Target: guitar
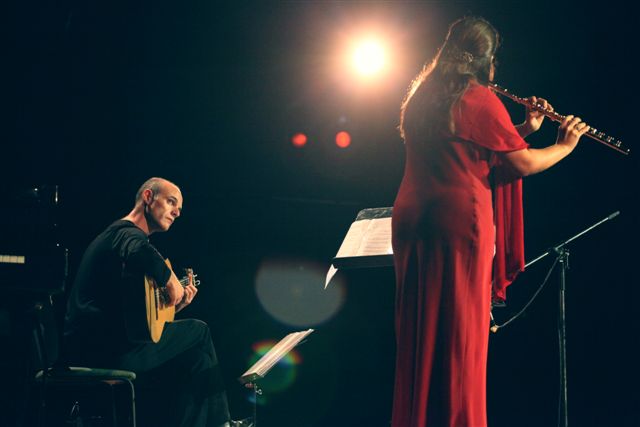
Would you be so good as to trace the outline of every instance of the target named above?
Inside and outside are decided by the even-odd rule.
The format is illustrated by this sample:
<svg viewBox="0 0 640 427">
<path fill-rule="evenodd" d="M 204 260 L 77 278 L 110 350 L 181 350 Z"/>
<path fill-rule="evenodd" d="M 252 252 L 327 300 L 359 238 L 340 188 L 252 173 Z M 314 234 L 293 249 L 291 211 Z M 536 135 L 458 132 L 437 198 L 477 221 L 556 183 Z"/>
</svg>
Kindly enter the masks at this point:
<svg viewBox="0 0 640 427">
<path fill-rule="evenodd" d="M 144 303 L 146 311 L 146 323 L 141 316 L 141 309 L 139 301 L 142 296 L 136 291 L 137 295 L 132 295 L 126 300 L 135 300 L 128 305 L 134 305 L 127 310 L 127 319 L 126 323 L 128 336 L 131 341 L 148 343 L 149 342 L 157 343 L 161 337 L 165 324 L 174 320 L 176 311 L 175 306 L 167 306 L 167 300 L 166 289 L 158 286 L 154 279 L 148 276 L 144 276 Z M 197 276 L 190 267 L 185 270 L 185 276 L 178 282 L 184 287 L 192 284 L 197 287 L 200 283 L 196 278 Z M 169 258 L 164 261 L 170 269 L 172 269 Z M 138 285 L 130 286 L 138 288 Z"/>
</svg>

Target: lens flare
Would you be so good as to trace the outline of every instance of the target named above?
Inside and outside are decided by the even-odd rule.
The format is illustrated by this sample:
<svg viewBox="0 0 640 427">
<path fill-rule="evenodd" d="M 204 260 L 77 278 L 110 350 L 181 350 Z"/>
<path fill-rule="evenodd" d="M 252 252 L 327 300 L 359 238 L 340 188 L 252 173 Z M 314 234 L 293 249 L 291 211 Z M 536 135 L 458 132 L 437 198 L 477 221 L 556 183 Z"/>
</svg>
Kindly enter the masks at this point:
<svg viewBox="0 0 640 427">
<path fill-rule="evenodd" d="M 258 404 L 263 405 L 267 403 L 267 399 L 270 394 L 281 392 L 289 388 L 295 381 L 297 373 L 297 366 L 302 363 L 302 358 L 297 350 L 292 349 L 275 364 L 263 378 L 259 380 L 258 386 L 264 393 L 258 396 Z M 266 340 L 255 343 L 252 347 L 253 353 L 249 360 L 247 368 L 251 367 L 254 364 L 268 352 L 278 342 L 273 340 Z M 248 398 L 253 401 L 254 397 L 252 392 Z"/>
<path fill-rule="evenodd" d="M 324 283 L 327 268 L 311 261 L 305 260 L 283 259 L 269 259 L 262 262 L 257 273 L 255 286 L 257 297 L 263 308 L 273 317 L 284 324 L 297 327 L 311 327 L 325 322 L 334 316 L 342 306 L 345 298 L 345 287 L 339 276 L 334 278 L 330 286 L 324 290 Z"/>
</svg>

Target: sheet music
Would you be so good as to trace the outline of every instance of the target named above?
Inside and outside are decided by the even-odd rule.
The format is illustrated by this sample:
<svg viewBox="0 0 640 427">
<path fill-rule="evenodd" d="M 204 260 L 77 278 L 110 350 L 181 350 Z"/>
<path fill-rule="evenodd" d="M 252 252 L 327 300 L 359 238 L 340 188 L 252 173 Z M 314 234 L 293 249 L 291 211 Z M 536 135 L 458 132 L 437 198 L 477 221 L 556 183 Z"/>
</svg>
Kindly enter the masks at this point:
<svg viewBox="0 0 640 427">
<path fill-rule="evenodd" d="M 358 256 L 367 256 L 392 254 L 391 239 L 391 217 L 363 220 L 359 220 L 352 223 L 335 258 Z"/>
<path fill-rule="evenodd" d="M 307 336 L 315 330 L 309 328 L 308 330 L 291 333 L 286 336 L 275 345 L 239 378 L 241 382 L 253 381 L 259 378 L 263 378 L 276 363 L 297 345 Z"/>
<path fill-rule="evenodd" d="M 370 208 L 361 210 L 358 214 L 355 221 L 351 224 L 334 259 L 334 263 L 341 265 L 337 261 L 345 261 L 353 266 L 358 265 L 365 266 L 367 261 L 375 265 L 389 265 L 389 257 L 393 255 L 391 238 L 392 208 L 386 207 L 384 208 Z M 338 270 L 332 262 L 326 275 L 324 288 L 326 288 Z"/>
<path fill-rule="evenodd" d="M 360 221 L 356 221 L 352 223 L 337 253 L 336 257 L 352 256 L 358 252 L 366 229 L 367 229 L 368 225 L 371 220 L 362 220 Z"/>
<path fill-rule="evenodd" d="M 391 242 L 391 217 L 370 220 L 366 231 L 363 236 L 361 244 L 355 256 L 388 255 L 386 254 L 393 254 Z"/>
<path fill-rule="evenodd" d="M 333 264 L 331 264 L 327 273 L 325 280 L 324 288 L 325 290 L 333 277 L 334 277 L 338 270 Z"/>
</svg>

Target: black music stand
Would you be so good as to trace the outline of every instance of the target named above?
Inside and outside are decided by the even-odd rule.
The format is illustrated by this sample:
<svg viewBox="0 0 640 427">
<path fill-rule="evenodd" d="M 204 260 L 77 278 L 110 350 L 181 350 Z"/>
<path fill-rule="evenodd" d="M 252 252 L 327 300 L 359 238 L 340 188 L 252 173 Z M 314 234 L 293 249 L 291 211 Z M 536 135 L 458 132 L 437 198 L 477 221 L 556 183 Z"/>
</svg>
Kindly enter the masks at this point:
<svg viewBox="0 0 640 427">
<path fill-rule="evenodd" d="M 266 375 L 276 363 L 310 334 L 315 330 L 309 328 L 308 330 L 291 333 L 287 335 L 276 344 L 238 379 L 245 387 L 253 389 L 254 393 L 254 404 L 253 413 L 254 427 L 257 427 L 257 397 L 262 394 L 262 390 L 257 386 L 257 381 L 265 377 Z"/>
<path fill-rule="evenodd" d="M 560 373 L 561 406 L 560 410 L 561 418 L 559 425 L 562 427 L 568 427 L 568 408 L 567 403 L 568 399 L 567 384 L 566 345 L 566 317 L 565 302 L 567 269 L 569 269 L 569 250 L 566 248 L 567 244 L 597 227 L 603 223 L 616 217 L 621 213 L 617 211 L 561 243 L 553 247 L 543 254 L 526 264 L 525 268 L 552 253 L 556 254 L 556 261 L 553 263 L 560 263 L 560 268 L 559 277 L 560 281 L 558 302 L 559 306 L 559 314 L 558 325 Z"/>
<path fill-rule="evenodd" d="M 369 208 L 359 211 L 354 222 L 350 226 L 336 255 L 333 259 L 325 280 L 325 290 L 339 269 L 349 269 L 393 266 L 393 254 L 391 240 L 391 227 L 392 207 L 383 207 L 379 208 Z"/>
<path fill-rule="evenodd" d="M 491 330 L 495 332 L 501 327 L 505 326 L 521 314 L 526 309 L 536 296 L 550 275 L 556 264 L 560 264 L 559 280 L 560 280 L 558 304 L 559 304 L 558 323 L 559 351 L 560 375 L 560 415 L 561 419 L 558 424 L 561 427 L 568 427 L 568 405 L 566 351 L 566 315 L 565 302 L 567 270 L 569 269 L 569 251 L 566 246 L 571 242 L 607 221 L 617 217 L 621 211 L 616 211 L 608 216 L 561 243 L 554 246 L 541 255 L 525 264 L 525 269 L 550 254 L 555 254 L 556 257 L 543 284 L 534 295 L 524 308 L 509 320 L 500 326 L 493 326 Z"/>
</svg>

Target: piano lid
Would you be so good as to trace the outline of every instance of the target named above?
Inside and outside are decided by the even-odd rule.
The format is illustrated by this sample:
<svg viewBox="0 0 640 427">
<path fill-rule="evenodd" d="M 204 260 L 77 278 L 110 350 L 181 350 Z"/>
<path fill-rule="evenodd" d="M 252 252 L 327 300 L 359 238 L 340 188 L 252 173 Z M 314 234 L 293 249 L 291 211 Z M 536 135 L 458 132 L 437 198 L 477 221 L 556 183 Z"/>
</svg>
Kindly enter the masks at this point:
<svg viewBox="0 0 640 427">
<path fill-rule="evenodd" d="M 61 245 L 59 221 L 60 195 L 58 185 L 43 185 L 29 188 L 21 188 L 3 189 L 0 195 L 5 203 L 0 211 L 0 254 L 7 255 L 33 251 L 47 250 Z"/>
<path fill-rule="evenodd" d="M 38 187 L 25 188 L 3 189 L 0 195 L 5 203 L 0 212 L 0 290 L 14 289 L 35 292 L 57 293 L 64 290 L 68 267 L 68 251 L 61 242 L 59 218 L 60 197 L 58 185 L 43 185 Z"/>
</svg>

